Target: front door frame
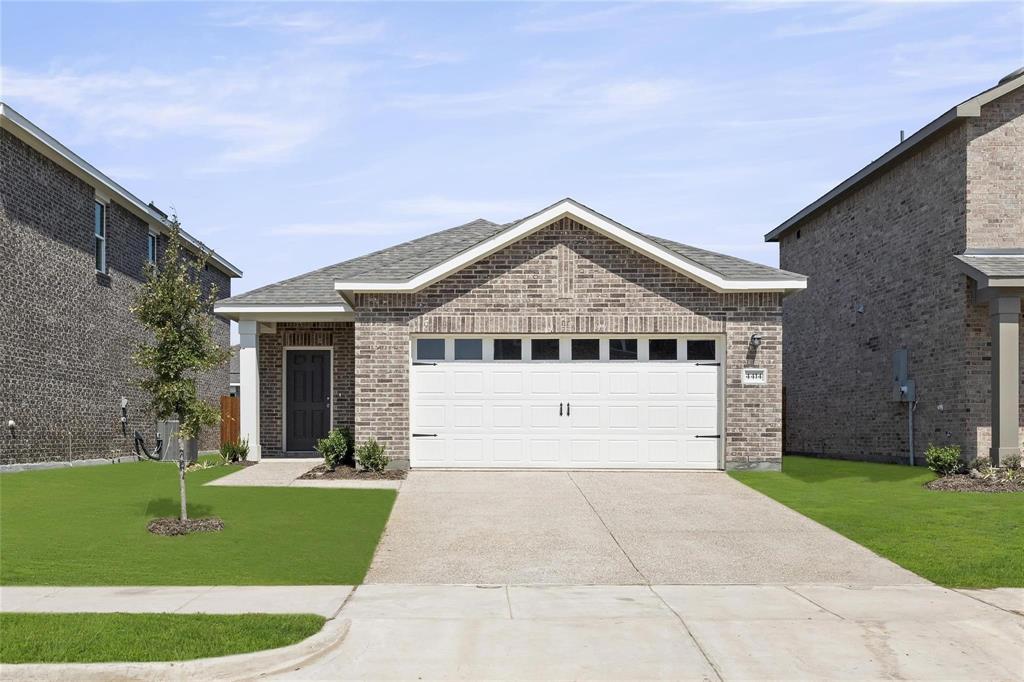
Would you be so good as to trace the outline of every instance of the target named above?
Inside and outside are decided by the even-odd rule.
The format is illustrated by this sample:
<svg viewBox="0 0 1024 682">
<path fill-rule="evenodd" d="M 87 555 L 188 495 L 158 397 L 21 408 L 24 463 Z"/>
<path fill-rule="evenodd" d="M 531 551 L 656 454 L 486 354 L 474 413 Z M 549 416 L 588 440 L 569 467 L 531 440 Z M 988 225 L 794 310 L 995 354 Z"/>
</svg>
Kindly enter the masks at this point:
<svg viewBox="0 0 1024 682">
<path fill-rule="evenodd" d="M 333 346 L 299 346 L 287 345 L 282 347 L 282 389 L 281 400 L 282 418 L 281 449 L 282 453 L 299 452 L 308 453 L 316 450 L 302 451 L 292 451 L 288 449 L 287 430 L 287 359 L 289 351 L 302 350 L 329 351 L 329 367 L 328 376 L 330 401 L 329 418 L 329 431 L 334 429 L 334 411 L 335 407 L 334 386 L 334 351 Z"/>
</svg>

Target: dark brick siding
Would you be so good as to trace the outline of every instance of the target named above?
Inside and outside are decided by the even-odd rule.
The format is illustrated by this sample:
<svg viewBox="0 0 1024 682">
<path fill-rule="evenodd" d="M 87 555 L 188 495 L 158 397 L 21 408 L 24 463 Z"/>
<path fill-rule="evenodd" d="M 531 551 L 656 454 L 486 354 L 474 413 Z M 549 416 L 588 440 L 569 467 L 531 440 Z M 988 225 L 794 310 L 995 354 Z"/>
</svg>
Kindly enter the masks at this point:
<svg viewBox="0 0 1024 682">
<path fill-rule="evenodd" d="M 1022 214 L 1024 135 L 1021 131 L 1024 92 L 986 106 L 981 117 L 962 121 L 789 232 L 780 240 L 780 267 L 809 276 L 809 289 L 787 296 L 784 302 L 784 379 L 786 399 L 785 447 L 787 452 L 868 459 L 907 459 L 908 445 L 907 405 L 892 400 L 891 358 L 895 349 L 910 348 L 910 376 L 916 380 L 919 401 L 915 416 L 915 447 L 919 460 L 928 443 L 961 445 L 968 457 L 987 452 L 990 435 L 990 343 L 987 306 L 975 303 L 973 285 L 953 257 L 968 248 L 1024 247 Z"/>
<path fill-rule="evenodd" d="M 151 435 L 153 422 L 143 412 L 146 396 L 135 386 L 141 375 L 130 359 L 145 334 L 128 310 L 143 278 L 148 225 L 112 201 L 107 212 L 107 257 L 109 277 L 96 275 L 94 263 L 93 226 L 94 189 L 3 130 L 0 136 L 0 326 L 0 463 L 62 460 L 117 456 L 130 453 L 134 429 Z M 229 390 L 227 364 L 200 378 L 200 394 L 212 402 Z M 205 289 L 216 287 L 219 299 L 230 295 L 230 277 L 213 267 L 203 274 Z M 226 348 L 229 342 L 229 321 L 215 317 L 214 337 Z M 120 422 L 120 397 L 129 398 L 128 436 L 123 435 Z M 216 448 L 219 434 L 215 426 L 202 434 L 201 448 Z M 12 417 L 17 425 L 13 437 L 5 425 Z"/>
</svg>

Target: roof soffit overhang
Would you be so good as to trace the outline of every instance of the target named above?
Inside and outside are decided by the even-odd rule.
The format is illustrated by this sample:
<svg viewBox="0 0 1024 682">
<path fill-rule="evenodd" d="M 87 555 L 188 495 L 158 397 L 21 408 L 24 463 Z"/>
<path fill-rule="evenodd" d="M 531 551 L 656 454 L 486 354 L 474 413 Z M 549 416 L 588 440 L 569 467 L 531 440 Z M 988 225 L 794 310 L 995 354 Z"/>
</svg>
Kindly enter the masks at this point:
<svg viewBox="0 0 1024 682">
<path fill-rule="evenodd" d="M 630 229 L 570 199 L 565 199 L 535 214 L 504 231 L 405 281 L 335 281 L 335 288 L 350 305 L 355 294 L 374 293 L 415 293 L 516 242 L 567 217 L 676 271 L 719 293 L 740 292 L 785 292 L 806 288 L 806 278 L 782 280 L 744 280 L 727 278 L 678 254 L 672 252 Z"/>
</svg>

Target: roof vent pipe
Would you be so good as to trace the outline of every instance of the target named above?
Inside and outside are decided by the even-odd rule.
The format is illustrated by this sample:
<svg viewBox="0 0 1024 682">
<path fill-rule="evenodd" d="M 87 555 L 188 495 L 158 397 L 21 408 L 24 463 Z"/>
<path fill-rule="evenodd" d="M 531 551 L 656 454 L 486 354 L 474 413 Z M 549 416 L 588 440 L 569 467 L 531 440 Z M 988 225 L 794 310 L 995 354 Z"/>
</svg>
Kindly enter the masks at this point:
<svg viewBox="0 0 1024 682">
<path fill-rule="evenodd" d="M 998 85 L 1001 85 L 1017 78 L 1024 75 L 1024 67 L 1021 67 L 1008 74 L 998 81 Z"/>
</svg>

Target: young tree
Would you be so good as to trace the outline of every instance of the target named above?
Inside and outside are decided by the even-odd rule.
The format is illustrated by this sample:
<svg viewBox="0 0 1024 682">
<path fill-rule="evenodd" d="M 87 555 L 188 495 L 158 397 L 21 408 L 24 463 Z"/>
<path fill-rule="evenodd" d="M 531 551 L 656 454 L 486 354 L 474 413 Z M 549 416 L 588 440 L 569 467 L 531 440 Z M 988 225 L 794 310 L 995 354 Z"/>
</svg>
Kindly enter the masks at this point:
<svg viewBox="0 0 1024 682">
<path fill-rule="evenodd" d="M 203 426 L 210 426 L 218 422 L 219 415 L 215 408 L 198 397 L 197 382 L 199 374 L 227 361 L 230 352 L 216 344 L 212 336 L 212 311 L 217 293 L 215 287 L 203 295 L 200 278 L 209 256 L 205 250 L 198 258 L 184 251 L 177 216 L 171 216 L 171 228 L 165 250 L 157 266 L 147 265 L 147 278 L 131 310 L 137 318 L 152 334 L 152 343 L 141 343 L 134 359 L 137 365 L 149 372 L 139 385 L 151 395 L 149 410 L 158 419 L 177 418 L 179 423 L 179 458 L 180 520 L 187 521 L 185 474 L 186 463 L 185 441 L 196 437 Z"/>
</svg>

